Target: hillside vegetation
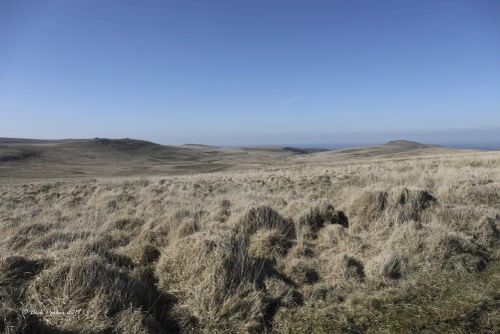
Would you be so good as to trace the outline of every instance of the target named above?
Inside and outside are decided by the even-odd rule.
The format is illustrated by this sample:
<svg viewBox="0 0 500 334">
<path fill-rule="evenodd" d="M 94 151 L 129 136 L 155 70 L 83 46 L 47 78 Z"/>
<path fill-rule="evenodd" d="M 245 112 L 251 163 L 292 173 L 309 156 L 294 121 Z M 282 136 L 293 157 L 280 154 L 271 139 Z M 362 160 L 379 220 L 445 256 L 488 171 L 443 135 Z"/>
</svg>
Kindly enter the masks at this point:
<svg viewBox="0 0 500 334">
<path fill-rule="evenodd" d="M 332 152 L 293 157 L 287 166 L 265 166 L 260 169 L 159 177 L 20 182 L 0 185 L 0 332 L 10 333 L 419 333 L 500 333 L 500 152 L 473 152 L 438 156 L 439 150 L 430 146 L 427 155 L 421 150 L 410 159 L 371 155 L 364 159 L 333 162 L 327 158 Z"/>
</svg>

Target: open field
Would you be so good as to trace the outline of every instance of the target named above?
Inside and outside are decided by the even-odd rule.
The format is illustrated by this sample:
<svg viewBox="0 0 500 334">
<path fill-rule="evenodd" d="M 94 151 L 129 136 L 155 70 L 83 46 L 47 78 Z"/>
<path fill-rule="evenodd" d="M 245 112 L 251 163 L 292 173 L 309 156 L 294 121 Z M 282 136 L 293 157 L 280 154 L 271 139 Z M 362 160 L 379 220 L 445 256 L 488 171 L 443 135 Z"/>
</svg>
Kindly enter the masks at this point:
<svg viewBox="0 0 500 334">
<path fill-rule="evenodd" d="M 500 333 L 500 152 L 461 150 L 398 141 L 373 147 L 324 152 L 297 151 L 286 148 L 232 149 L 201 146 L 163 146 L 139 141 L 94 141 L 20 142 L 0 144 L 0 287 L 0 333 L 440 333 Z"/>
</svg>

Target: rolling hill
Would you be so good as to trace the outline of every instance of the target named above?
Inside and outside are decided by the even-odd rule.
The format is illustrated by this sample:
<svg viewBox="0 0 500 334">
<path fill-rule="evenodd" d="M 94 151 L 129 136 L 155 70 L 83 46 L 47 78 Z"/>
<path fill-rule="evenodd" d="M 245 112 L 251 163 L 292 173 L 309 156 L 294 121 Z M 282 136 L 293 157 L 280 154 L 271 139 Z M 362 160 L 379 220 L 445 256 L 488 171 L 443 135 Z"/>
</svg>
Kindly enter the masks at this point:
<svg viewBox="0 0 500 334">
<path fill-rule="evenodd" d="M 211 172 L 225 170 L 244 170 L 320 163 L 325 164 L 349 163 L 375 159 L 395 159 L 437 154 L 457 154 L 472 151 L 418 143 L 404 140 L 392 141 L 384 144 L 335 150 L 309 149 L 289 147 L 221 147 L 196 144 L 189 144 L 176 146 L 159 144 L 148 141 L 127 138 L 121 139 L 108 139 L 104 138 L 51 140 L 0 138 L 0 179 L 7 180 L 22 178 L 32 179 L 53 178 L 76 178 L 114 176 L 115 177 L 157 175 L 172 175 Z"/>
<path fill-rule="evenodd" d="M 103 138 L 85 139 L 43 140 L 0 138 L 0 178 L 51 178 L 147 175 L 178 174 L 215 171 L 229 168 L 245 169 L 268 165 L 275 162 L 277 158 L 285 158 L 300 154 L 307 154 L 308 150 L 293 150 L 289 148 L 271 147 L 224 148 L 212 146 L 200 145 L 184 145 L 178 146 L 162 145 L 147 141 L 127 138 L 123 139 L 109 139 Z"/>
</svg>

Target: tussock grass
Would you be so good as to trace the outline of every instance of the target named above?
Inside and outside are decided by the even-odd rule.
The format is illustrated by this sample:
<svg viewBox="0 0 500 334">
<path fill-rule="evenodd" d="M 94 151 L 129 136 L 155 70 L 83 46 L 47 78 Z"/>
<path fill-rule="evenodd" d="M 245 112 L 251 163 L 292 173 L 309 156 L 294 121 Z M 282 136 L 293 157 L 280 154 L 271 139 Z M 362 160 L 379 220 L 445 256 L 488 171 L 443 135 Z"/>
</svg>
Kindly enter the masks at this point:
<svg viewBox="0 0 500 334">
<path fill-rule="evenodd" d="M 420 155 L 416 158 L 368 160 L 331 164 L 325 162 L 310 166 L 304 163 L 283 168 L 156 178 L 52 182 L 0 185 L 0 332 L 9 333 L 402 333 L 495 333 L 500 331 L 499 297 L 500 285 L 500 155 L 496 153 L 473 153 L 459 156 Z"/>
</svg>

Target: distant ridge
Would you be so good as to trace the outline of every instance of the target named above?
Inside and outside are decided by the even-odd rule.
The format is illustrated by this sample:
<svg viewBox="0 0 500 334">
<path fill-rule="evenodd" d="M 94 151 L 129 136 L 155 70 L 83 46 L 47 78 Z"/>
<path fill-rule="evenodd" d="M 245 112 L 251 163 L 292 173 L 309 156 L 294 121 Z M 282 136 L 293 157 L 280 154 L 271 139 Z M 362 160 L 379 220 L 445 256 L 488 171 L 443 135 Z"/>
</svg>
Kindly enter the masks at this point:
<svg viewBox="0 0 500 334">
<path fill-rule="evenodd" d="M 406 140 L 393 140 L 382 144 L 366 146 L 362 146 L 346 148 L 317 153 L 316 159 L 331 159 L 331 161 L 336 161 L 356 159 L 389 158 L 402 158 L 424 154 L 438 154 L 463 151 L 462 150 L 436 145 L 418 143 L 418 142 Z"/>
<path fill-rule="evenodd" d="M 299 148 L 287 146 L 285 147 L 283 147 L 282 150 L 289 151 L 299 154 L 308 154 L 312 153 L 329 151 L 328 149 L 316 148 Z"/>
<path fill-rule="evenodd" d="M 391 140 L 393 141 L 389 141 L 381 145 L 390 146 L 397 146 L 409 148 L 425 148 L 436 147 L 440 147 L 440 145 L 423 144 L 418 142 L 406 140 Z"/>
<path fill-rule="evenodd" d="M 19 138 L 14 138 L 0 137 L 0 144 L 30 144 L 45 143 L 49 143 L 65 141 L 65 140 L 60 140 L 54 139 L 56 140 L 35 139 Z M 66 139 L 66 141 L 67 141 L 72 139 Z"/>
<path fill-rule="evenodd" d="M 116 139 L 100 138 L 97 137 L 92 140 L 96 143 L 110 147 L 115 149 L 128 151 L 129 150 L 137 150 L 147 148 L 159 148 L 164 145 L 157 144 L 153 142 L 142 140 L 127 138 L 120 139 Z"/>
<path fill-rule="evenodd" d="M 302 155 L 316 151 L 301 149 L 277 147 L 224 148 L 213 146 L 195 144 L 181 145 L 164 145 L 145 140 L 128 138 L 114 139 L 96 137 L 91 139 L 38 140 L 34 139 L 0 138 L 0 177 L 75 177 L 105 175 L 117 176 L 132 175 L 155 175 L 196 173 L 218 171 L 231 168 L 249 169 L 283 162 L 287 158 L 297 155 Z"/>
<path fill-rule="evenodd" d="M 202 144 L 190 143 L 186 143 L 186 144 L 181 145 L 183 146 L 192 147 L 209 148 L 219 148 L 219 146 L 211 145 Z"/>
</svg>

